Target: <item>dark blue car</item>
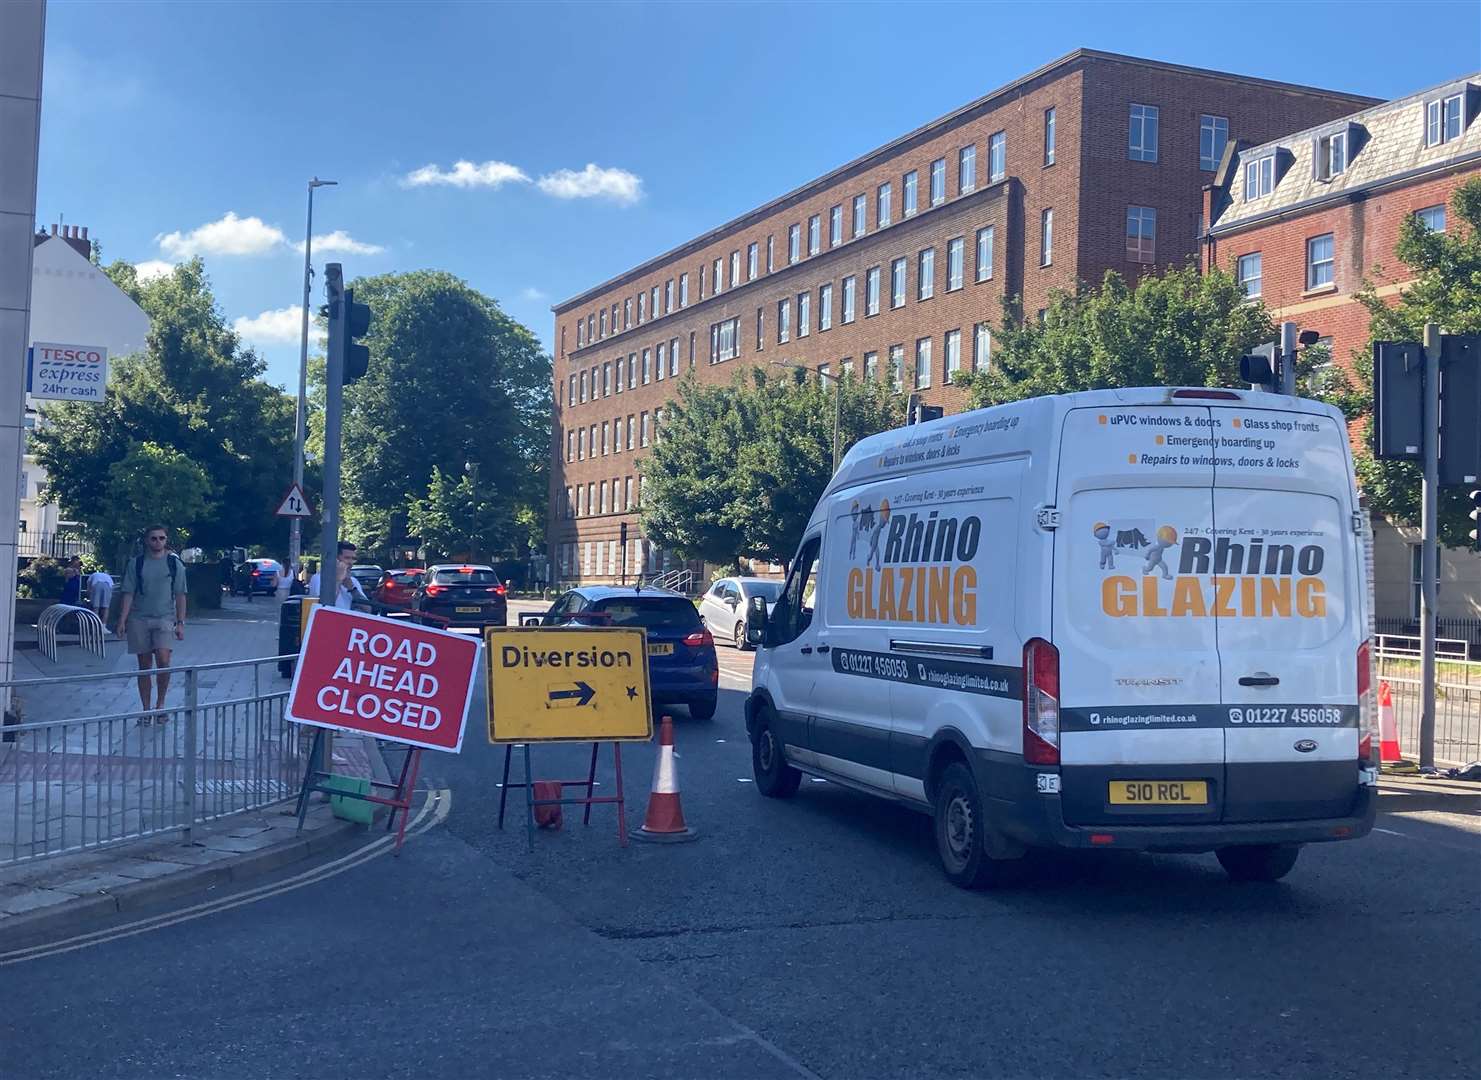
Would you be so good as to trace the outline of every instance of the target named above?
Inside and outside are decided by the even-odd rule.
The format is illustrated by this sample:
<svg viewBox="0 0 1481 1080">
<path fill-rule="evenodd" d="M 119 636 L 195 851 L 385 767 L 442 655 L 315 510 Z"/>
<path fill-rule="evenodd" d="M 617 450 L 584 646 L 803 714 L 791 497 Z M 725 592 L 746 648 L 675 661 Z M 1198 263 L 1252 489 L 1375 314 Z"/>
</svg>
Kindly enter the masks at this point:
<svg viewBox="0 0 1481 1080">
<path fill-rule="evenodd" d="M 711 719 L 716 711 L 719 673 L 713 637 L 703 625 L 694 604 L 682 594 L 655 588 L 625 588 L 595 586 L 575 588 L 559 597 L 541 620 L 543 625 L 582 625 L 644 628 L 647 635 L 650 690 L 654 705 L 684 703 L 695 719 Z"/>
</svg>

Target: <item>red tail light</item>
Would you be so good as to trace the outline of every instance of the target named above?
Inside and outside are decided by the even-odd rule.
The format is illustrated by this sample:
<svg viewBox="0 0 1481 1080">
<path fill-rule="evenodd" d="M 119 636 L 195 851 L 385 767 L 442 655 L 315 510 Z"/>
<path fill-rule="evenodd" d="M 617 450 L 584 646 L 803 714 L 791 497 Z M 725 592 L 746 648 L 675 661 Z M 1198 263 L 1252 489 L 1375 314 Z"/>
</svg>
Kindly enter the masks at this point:
<svg viewBox="0 0 1481 1080">
<path fill-rule="evenodd" d="M 1038 765 L 1056 765 L 1060 764 L 1059 683 L 1059 658 L 1057 648 L 1042 639 L 1034 638 L 1024 644 L 1023 727 L 1024 758 L 1027 763 Z"/>
<path fill-rule="evenodd" d="M 261 575 L 261 571 L 255 569 L 251 571 L 251 577 L 257 577 Z"/>
<path fill-rule="evenodd" d="M 714 643 L 713 637 L 708 630 L 701 630 L 690 634 L 683 639 L 683 643 L 687 646 L 696 647 L 712 646 Z"/>
<path fill-rule="evenodd" d="M 1358 753 L 1359 761 L 1372 762 L 1374 746 L 1375 713 L 1371 696 L 1371 678 L 1372 670 L 1370 640 L 1364 640 L 1357 649 L 1356 658 L 1357 669 L 1356 674 L 1357 691 L 1359 714 L 1358 719 L 1360 739 Z"/>
<path fill-rule="evenodd" d="M 447 587 L 442 585 L 433 584 L 429 584 L 426 588 L 427 595 L 432 596 L 438 595 L 445 591 Z"/>
<path fill-rule="evenodd" d="M 506 595 L 506 588 L 502 585 L 498 585 L 489 588 L 488 592 L 500 595 Z"/>
</svg>

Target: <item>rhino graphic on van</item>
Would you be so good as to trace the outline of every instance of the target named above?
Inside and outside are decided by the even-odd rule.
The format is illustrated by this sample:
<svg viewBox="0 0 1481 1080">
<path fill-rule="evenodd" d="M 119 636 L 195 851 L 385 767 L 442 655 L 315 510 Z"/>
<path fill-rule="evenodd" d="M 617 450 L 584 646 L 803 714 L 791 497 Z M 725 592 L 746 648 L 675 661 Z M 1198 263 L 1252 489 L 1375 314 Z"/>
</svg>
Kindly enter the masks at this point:
<svg viewBox="0 0 1481 1080">
<path fill-rule="evenodd" d="M 869 539 L 869 550 L 863 564 L 881 568 L 880 542 L 890 519 L 890 507 L 887 499 L 882 499 L 877 510 L 869 504 L 861 504 L 856 500 L 852 505 L 850 511 L 851 524 L 850 529 L 849 560 L 857 560 L 857 546 L 860 538 L 867 535 Z"/>
<path fill-rule="evenodd" d="M 1096 520 L 1092 527 L 1092 535 L 1099 549 L 1099 570 L 1115 571 L 1117 555 L 1129 555 L 1143 560 L 1142 573 L 1146 575 L 1161 570 L 1164 576 L 1170 576 L 1162 558 L 1168 548 L 1178 543 L 1177 531 L 1168 525 L 1159 526 L 1151 519 Z"/>
</svg>

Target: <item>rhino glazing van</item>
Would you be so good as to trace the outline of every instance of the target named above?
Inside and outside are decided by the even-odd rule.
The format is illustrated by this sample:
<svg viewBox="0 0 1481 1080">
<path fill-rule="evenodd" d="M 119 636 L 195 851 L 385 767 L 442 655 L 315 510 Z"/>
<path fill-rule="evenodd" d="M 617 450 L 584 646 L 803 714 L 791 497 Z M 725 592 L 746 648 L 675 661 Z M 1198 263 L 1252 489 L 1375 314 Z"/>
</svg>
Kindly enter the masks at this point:
<svg viewBox="0 0 1481 1080">
<path fill-rule="evenodd" d="M 1045 397 L 958 415 L 865 438 L 850 450 L 813 513 L 775 609 L 749 610 L 748 635 L 760 647 L 746 713 L 757 786 L 767 797 L 791 796 L 804 772 L 929 811 L 945 874 L 961 886 L 992 884 L 1030 847 L 1112 848 L 1168 852 L 1213 852 L 1234 879 L 1276 880 L 1291 869 L 1301 844 L 1362 837 L 1373 827 L 1377 775 L 1372 749 L 1363 528 L 1345 422 L 1336 408 L 1294 397 L 1232 390 L 1140 388 Z"/>
</svg>

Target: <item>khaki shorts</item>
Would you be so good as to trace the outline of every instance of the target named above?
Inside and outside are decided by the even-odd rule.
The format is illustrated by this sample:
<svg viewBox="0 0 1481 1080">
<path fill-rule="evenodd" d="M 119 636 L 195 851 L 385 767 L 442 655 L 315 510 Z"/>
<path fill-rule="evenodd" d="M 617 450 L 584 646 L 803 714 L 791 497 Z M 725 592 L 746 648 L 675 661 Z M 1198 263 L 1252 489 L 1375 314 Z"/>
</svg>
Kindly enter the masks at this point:
<svg viewBox="0 0 1481 1080">
<path fill-rule="evenodd" d="M 172 618 L 135 617 L 128 618 L 126 629 L 127 646 L 129 654 L 138 655 L 165 649 L 171 649 L 175 644 L 173 636 L 176 621 Z"/>
</svg>

